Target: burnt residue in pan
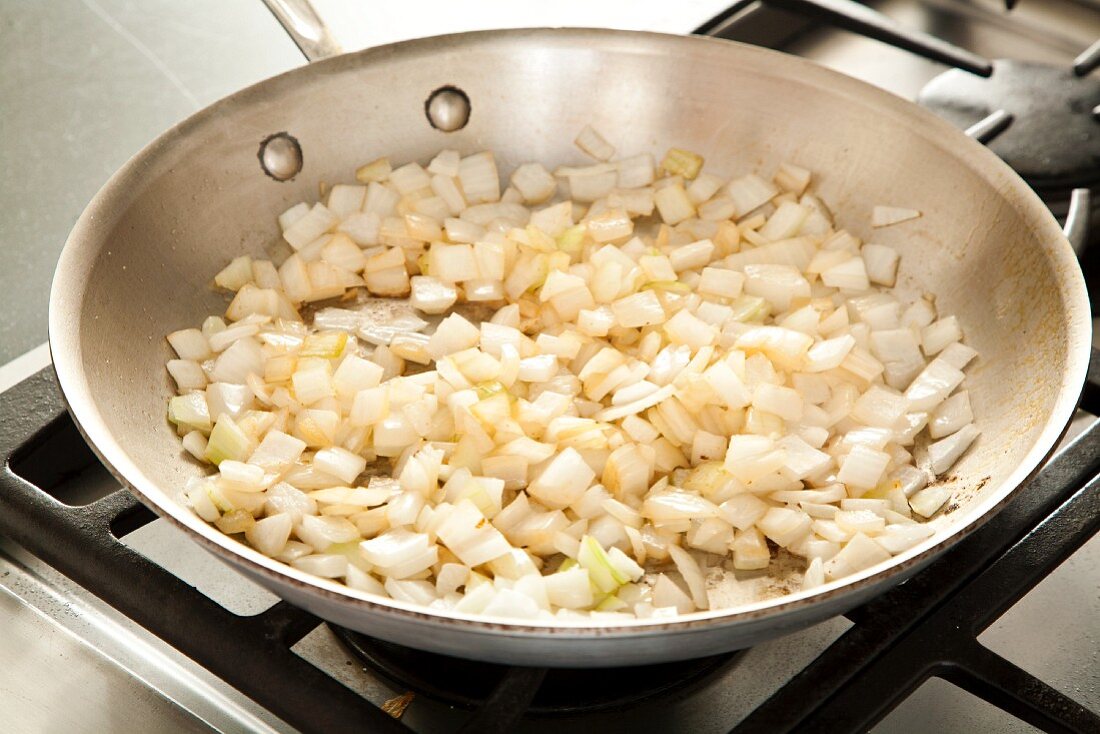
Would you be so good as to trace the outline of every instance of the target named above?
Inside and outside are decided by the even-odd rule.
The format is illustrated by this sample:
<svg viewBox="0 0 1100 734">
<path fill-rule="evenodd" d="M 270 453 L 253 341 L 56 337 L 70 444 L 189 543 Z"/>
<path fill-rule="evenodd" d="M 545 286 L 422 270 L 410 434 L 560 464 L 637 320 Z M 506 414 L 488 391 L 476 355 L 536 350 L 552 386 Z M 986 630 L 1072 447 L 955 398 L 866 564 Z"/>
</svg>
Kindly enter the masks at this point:
<svg viewBox="0 0 1100 734">
<path fill-rule="evenodd" d="M 970 499 L 978 494 L 991 480 L 991 476 L 987 475 L 981 479 L 972 487 L 955 491 L 950 501 L 943 509 L 942 514 L 947 515 L 959 509 L 963 506 L 968 503 Z M 958 480 L 957 476 L 953 475 L 936 481 L 937 484 L 945 484 L 949 482 Z"/>
</svg>

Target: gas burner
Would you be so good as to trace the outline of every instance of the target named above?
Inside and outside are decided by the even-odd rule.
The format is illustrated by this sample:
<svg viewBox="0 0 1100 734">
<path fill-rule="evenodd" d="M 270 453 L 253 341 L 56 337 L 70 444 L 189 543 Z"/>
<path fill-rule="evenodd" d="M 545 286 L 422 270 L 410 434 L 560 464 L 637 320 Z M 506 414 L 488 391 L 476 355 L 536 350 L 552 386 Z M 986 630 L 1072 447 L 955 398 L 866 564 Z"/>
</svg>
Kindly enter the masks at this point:
<svg viewBox="0 0 1100 734">
<path fill-rule="evenodd" d="M 1071 189 L 1100 185 L 1100 122 L 1094 116 L 1094 109 L 1100 105 L 1100 79 L 1067 68 L 1027 61 L 995 60 L 991 77 L 984 78 L 956 69 L 941 74 L 925 85 L 917 101 L 959 127 L 969 127 L 999 110 L 1007 112 L 1014 119 L 1005 131 L 990 142 L 989 147 L 1002 158 L 1049 202 L 1067 201 Z"/>
<path fill-rule="evenodd" d="M 599 669 L 548 669 L 538 685 L 538 675 L 531 684 L 539 686 L 527 712 L 537 716 L 588 713 L 622 708 L 647 699 L 685 695 L 701 687 L 739 659 L 743 651 L 704 658 L 646 666 L 614 669 L 613 673 Z M 543 671 L 473 661 L 424 652 L 375 639 L 347 629 L 329 625 L 338 638 L 353 652 L 359 661 L 400 689 L 407 689 L 450 705 L 472 710 L 481 707 L 494 693 L 506 676 Z"/>
</svg>

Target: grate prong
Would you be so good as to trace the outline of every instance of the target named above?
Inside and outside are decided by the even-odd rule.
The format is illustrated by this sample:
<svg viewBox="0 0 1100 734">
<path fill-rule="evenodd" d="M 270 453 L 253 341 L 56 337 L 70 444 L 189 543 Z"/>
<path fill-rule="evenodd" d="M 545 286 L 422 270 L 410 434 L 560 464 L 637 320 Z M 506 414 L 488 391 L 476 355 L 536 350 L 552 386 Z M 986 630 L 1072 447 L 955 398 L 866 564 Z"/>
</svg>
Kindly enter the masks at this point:
<svg viewBox="0 0 1100 734">
<path fill-rule="evenodd" d="M 1094 70 L 1100 65 L 1100 38 L 1084 51 L 1074 60 L 1073 67 L 1074 73 L 1078 76 L 1086 76 Z"/>
<path fill-rule="evenodd" d="M 908 28 L 871 8 L 851 0 L 763 0 L 767 4 L 797 13 L 886 43 L 926 58 L 953 66 L 984 77 L 989 77 L 993 72 L 992 62 L 984 57 L 931 35 Z"/>
<path fill-rule="evenodd" d="M 1003 109 L 999 109 L 966 129 L 965 134 L 983 144 L 988 144 L 1010 126 L 1014 120 L 1014 116 Z"/>
</svg>

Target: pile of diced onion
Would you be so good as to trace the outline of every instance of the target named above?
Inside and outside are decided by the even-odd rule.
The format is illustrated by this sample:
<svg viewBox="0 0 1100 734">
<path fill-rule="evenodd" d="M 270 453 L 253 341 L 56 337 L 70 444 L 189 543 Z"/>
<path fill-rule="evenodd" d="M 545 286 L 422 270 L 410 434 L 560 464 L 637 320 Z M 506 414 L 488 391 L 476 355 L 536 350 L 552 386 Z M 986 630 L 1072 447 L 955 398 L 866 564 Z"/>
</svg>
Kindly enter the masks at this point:
<svg viewBox="0 0 1100 734">
<path fill-rule="evenodd" d="M 200 517 L 276 560 L 355 589 L 439 609 L 525 620 L 666 617 L 712 607 L 707 586 L 766 573 L 780 555 L 805 559 L 802 588 L 811 588 L 882 563 L 933 535 L 928 519 L 947 503 L 952 491 L 928 480 L 950 468 L 977 436 L 961 370 L 975 357 L 954 317 L 937 314 L 931 296 L 904 303 L 892 294 L 900 257 L 892 247 L 866 243 L 835 225 L 827 207 L 810 192 L 811 172 L 785 163 L 769 178 L 750 173 L 729 180 L 702 171 L 703 158 L 685 149 L 621 158 L 599 133 L 586 127 L 575 143 L 595 164 L 549 170 L 535 162 L 516 167 L 503 191 L 493 153 L 442 152 L 425 167 L 379 159 L 356 170 L 357 185 L 332 185 L 324 203 L 294 205 L 278 218 L 289 255 L 280 264 L 239 256 L 217 275 L 216 285 L 236 293 L 224 316 L 167 336 L 178 357 L 167 364 L 179 390 L 168 406 L 188 452 L 217 471 L 187 484 L 183 497 Z M 875 207 L 869 225 L 894 226 L 921 215 L 905 208 Z"/>
</svg>

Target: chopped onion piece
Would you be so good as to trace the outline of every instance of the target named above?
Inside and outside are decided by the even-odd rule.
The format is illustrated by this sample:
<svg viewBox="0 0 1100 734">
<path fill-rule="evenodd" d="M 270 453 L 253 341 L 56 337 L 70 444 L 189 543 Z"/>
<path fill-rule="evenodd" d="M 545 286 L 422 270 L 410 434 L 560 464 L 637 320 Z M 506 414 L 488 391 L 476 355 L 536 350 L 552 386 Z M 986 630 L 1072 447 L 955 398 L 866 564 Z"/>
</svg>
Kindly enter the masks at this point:
<svg viewBox="0 0 1100 734">
<path fill-rule="evenodd" d="M 878 483 L 890 460 L 889 454 L 859 445 L 852 449 L 845 459 L 837 476 L 837 480 L 851 488 L 859 490 L 865 490 L 875 487 Z"/>
<path fill-rule="evenodd" d="M 786 547 L 799 539 L 810 531 L 811 523 L 811 518 L 803 512 L 789 508 L 771 507 L 756 524 L 765 535 L 778 545 Z"/>
<path fill-rule="evenodd" d="M 177 389 L 182 392 L 190 390 L 203 389 L 207 384 L 207 378 L 199 363 L 189 360 L 169 360 L 167 364 L 168 371 L 177 385 Z"/>
<path fill-rule="evenodd" d="M 492 560 L 508 552 L 511 547 L 508 542 L 495 527 L 491 525 L 473 502 L 468 499 L 463 499 L 456 505 L 436 531 L 440 540 L 470 568 Z"/>
<path fill-rule="evenodd" d="M 321 204 L 319 203 L 313 206 L 307 214 L 298 219 L 283 232 L 283 237 L 295 250 L 299 250 L 331 229 L 339 222 L 338 217 Z"/>
<path fill-rule="evenodd" d="M 871 226 L 877 228 L 889 226 L 920 217 L 922 213 L 916 210 L 886 206 L 875 206 L 872 211 Z"/>
<path fill-rule="evenodd" d="M 355 172 L 356 179 L 361 183 L 379 182 L 384 181 L 388 178 L 392 170 L 391 165 L 388 158 L 382 157 L 360 167 Z"/>
<path fill-rule="evenodd" d="M 774 182 L 781 188 L 786 191 L 796 194 L 801 195 L 809 185 L 812 175 L 810 171 L 804 168 L 785 162 L 780 165 L 774 177 Z"/>
<path fill-rule="evenodd" d="M 890 427 L 896 424 L 908 408 L 908 404 L 905 397 L 893 391 L 877 386 L 873 386 L 857 400 L 852 411 L 852 417 L 867 425 L 882 427 Z"/>
<path fill-rule="evenodd" d="M 941 403 L 964 379 L 963 373 L 940 359 L 936 359 L 931 362 L 913 381 L 906 390 L 905 397 L 911 410 L 926 411 L 931 410 Z"/>
<path fill-rule="evenodd" d="M 734 568 L 741 570 L 757 570 L 769 568 L 771 558 L 770 553 L 762 532 L 754 526 L 736 534 L 734 542 L 731 547 L 734 554 Z"/>
<path fill-rule="evenodd" d="M 661 164 L 661 168 L 673 176 L 680 175 L 687 179 L 694 179 L 699 174 L 704 162 L 703 157 L 693 152 L 677 148 L 670 148 Z"/>
<path fill-rule="evenodd" d="M 913 523 L 915 524 L 893 524 L 886 526 L 882 532 L 875 537 L 875 541 L 890 553 L 897 555 L 913 547 L 934 534 L 934 529 L 928 525 Z"/>
<path fill-rule="evenodd" d="M 494 157 L 492 152 L 487 151 L 462 158 L 460 163 L 458 176 L 467 201 L 472 204 L 498 201 L 500 197 L 499 179 Z"/>
<path fill-rule="evenodd" d="M 520 193 L 527 204 L 539 204 L 553 196 L 557 189 L 557 183 L 553 176 L 540 164 L 536 163 L 520 165 L 514 172 L 511 179 L 512 183 Z"/>
<path fill-rule="evenodd" d="M 897 251 L 887 246 L 872 244 L 865 244 L 861 252 L 869 280 L 873 283 L 889 286 L 895 285 L 900 256 Z"/>
<path fill-rule="evenodd" d="M 969 447 L 981 432 L 972 424 L 968 424 L 949 436 L 933 443 L 927 447 L 933 473 L 940 474 L 951 468 L 954 464 Z"/>
<path fill-rule="evenodd" d="M 574 142 L 575 145 L 593 158 L 599 161 L 609 161 L 615 154 L 615 149 L 594 129 L 587 124 L 578 135 Z"/>
<path fill-rule="evenodd" d="M 808 565 L 803 577 L 801 588 L 804 591 L 815 588 L 824 584 L 825 580 L 823 559 L 819 557 L 815 557 Z"/>
<path fill-rule="evenodd" d="M 238 291 L 246 284 L 252 282 L 252 259 L 248 256 L 241 256 L 234 259 L 221 271 L 215 277 L 214 281 L 217 286 L 232 291 Z"/>
<path fill-rule="evenodd" d="M 569 569 L 551 574 L 544 577 L 545 586 L 549 601 L 552 605 L 568 609 L 582 609 L 590 607 L 593 602 L 592 585 L 587 567 L 575 566 Z"/>
<path fill-rule="evenodd" d="M 206 436 L 200 431 L 196 430 L 192 430 L 182 438 L 181 443 L 185 450 L 189 453 L 196 459 L 203 462 L 207 461 L 205 454 L 207 443 Z"/>
<path fill-rule="evenodd" d="M 276 556 L 285 548 L 293 525 L 292 516 L 286 513 L 277 513 L 255 522 L 253 526 L 245 531 L 246 540 L 260 552 L 268 556 Z"/>
<path fill-rule="evenodd" d="M 764 226 L 758 230 L 759 234 L 768 240 L 772 241 L 790 238 L 798 234 L 804 222 L 810 213 L 809 209 L 793 202 L 783 202 L 768 219 Z"/>
<path fill-rule="evenodd" d="M 666 318 L 666 313 L 660 302 L 652 291 L 645 291 L 619 299 L 612 303 L 611 307 L 619 325 L 628 328 L 652 325 L 662 323 Z"/>
<path fill-rule="evenodd" d="M 679 184 L 662 188 L 655 193 L 655 205 L 663 221 L 670 225 L 679 223 L 695 215 L 695 208 L 683 187 Z"/>
<path fill-rule="evenodd" d="M 697 495 L 680 490 L 672 489 L 657 493 L 653 493 L 648 496 L 642 506 L 642 515 L 651 520 L 660 522 L 667 521 L 701 519 L 718 516 L 719 512 L 717 507 L 709 501 Z"/>
<path fill-rule="evenodd" d="M 966 345 L 957 342 L 947 346 L 936 359 L 951 366 L 961 371 L 972 360 L 978 355 L 977 351 Z"/>
<path fill-rule="evenodd" d="M 964 390 L 957 393 L 940 404 L 932 413 L 928 425 L 929 433 L 932 438 L 939 439 L 954 433 L 973 420 L 973 415 L 970 404 L 968 392 Z"/>
<path fill-rule="evenodd" d="M 576 502 L 595 477 L 595 473 L 575 449 L 568 447 L 552 459 L 549 463 L 527 488 L 528 493 L 548 507 L 560 509 L 571 505 Z"/>
<path fill-rule="evenodd" d="M 644 153 L 617 161 L 617 178 L 616 185 L 620 188 L 628 189 L 646 186 L 654 182 L 655 163 L 652 154 Z"/>
<path fill-rule="evenodd" d="M 347 559 L 344 555 L 336 554 L 313 554 L 291 561 L 290 565 L 297 569 L 322 578 L 338 578 L 346 575 L 348 564 Z"/>
<path fill-rule="evenodd" d="M 962 340 L 962 332 L 955 317 L 950 315 L 925 327 L 921 332 L 922 347 L 926 355 L 933 356 L 952 344 Z"/>
<path fill-rule="evenodd" d="M 822 282 L 827 286 L 844 290 L 857 291 L 865 290 L 870 286 L 870 282 L 863 259 L 858 257 L 853 257 L 829 268 L 821 273 Z"/>
<path fill-rule="evenodd" d="M 925 518 L 930 518 L 942 507 L 947 503 L 953 493 L 950 488 L 942 485 L 928 487 L 917 492 L 908 499 L 913 511 Z"/>
<path fill-rule="evenodd" d="M 779 193 L 779 189 L 773 184 L 754 174 L 750 174 L 730 182 L 726 189 L 726 194 L 733 202 L 737 216 L 742 217 L 766 203 Z"/>
<path fill-rule="evenodd" d="M 869 537 L 861 533 L 856 533 L 836 555 L 824 564 L 824 571 L 827 579 L 832 580 L 853 574 L 889 559 L 891 554 Z"/>
<path fill-rule="evenodd" d="M 670 545 L 669 551 L 677 569 L 686 582 L 691 593 L 692 601 L 696 609 L 704 610 L 710 607 L 706 591 L 706 585 L 703 573 L 690 553 L 675 545 Z"/>
</svg>

